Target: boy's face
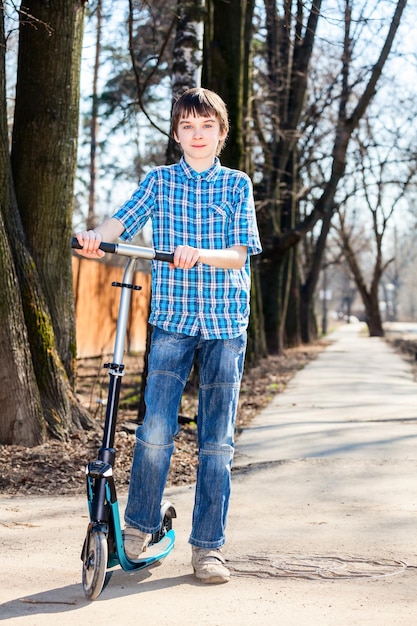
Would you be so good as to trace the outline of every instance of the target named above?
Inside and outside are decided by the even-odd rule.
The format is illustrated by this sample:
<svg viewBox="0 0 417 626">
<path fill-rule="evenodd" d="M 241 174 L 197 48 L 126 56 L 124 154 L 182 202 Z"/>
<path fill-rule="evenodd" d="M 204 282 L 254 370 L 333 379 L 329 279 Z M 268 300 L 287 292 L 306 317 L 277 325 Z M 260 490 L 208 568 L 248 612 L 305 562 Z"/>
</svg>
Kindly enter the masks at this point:
<svg viewBox="0 0 417 626">
<path fill-rule="evenodd" d="M 175 138 L 180 144 L 183 151 L 185 160 L 197 171 L 204 171 L 212 166 L 216 155 L 219 142 L 226 138 L 226 133 L 221 131 L 219 121 L 215 116 L 205 117 L 197 117 L 193 115 L 180 118 L 177 129 L 175 133 Z"/>
</svg>

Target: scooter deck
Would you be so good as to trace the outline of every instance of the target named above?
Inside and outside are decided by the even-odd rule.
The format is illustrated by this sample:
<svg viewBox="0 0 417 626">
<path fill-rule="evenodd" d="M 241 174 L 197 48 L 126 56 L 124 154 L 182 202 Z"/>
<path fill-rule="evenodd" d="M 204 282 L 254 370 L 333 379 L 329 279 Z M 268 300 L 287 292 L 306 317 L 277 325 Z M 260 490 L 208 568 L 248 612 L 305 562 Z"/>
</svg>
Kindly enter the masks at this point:
<svg viewBox="0 0 417 626">
<path fill-rule="evenodd" d="M 117 554 L 109 555 L 108 564 L 108 568 L 110 568 L 120 564 L 123 570 L 127 571 L 131 571 L 144 568 L 166 557 L 173 549 L 175 542 L 175 531 L 171 529 L 166 534 L 159 542 L 148 546 L 146 550 L 143 554 L 143 558 L 133 561 L 126 556 L 123 546 L 119 544 Z"/>
</svg>

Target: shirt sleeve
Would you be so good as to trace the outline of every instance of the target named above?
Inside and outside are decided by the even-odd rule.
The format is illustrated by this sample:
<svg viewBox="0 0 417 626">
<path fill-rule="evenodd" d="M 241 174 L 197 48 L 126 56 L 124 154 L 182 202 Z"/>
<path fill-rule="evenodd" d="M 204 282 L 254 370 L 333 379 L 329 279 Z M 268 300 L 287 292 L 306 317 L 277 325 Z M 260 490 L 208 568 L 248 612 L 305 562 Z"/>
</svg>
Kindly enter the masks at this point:
<svg viewBox="0 0 417 626">
<path fill-rule="evenodd" d="M 150 217 L 155 204 L 154 185 L 154 178 L 151 172 L 134 192 L 130 199 L 123 204 L 113 216 L 115 218 L 122 223 L 125 229 L 120 238 L 125 241 L 131 241 L 137 232 L 142 229 Z"/>
<path fill-rule="evenodd" d="M 251 180 L 247 176 L 243 176 L 242 181 L 237 192 L 237 199 L 234 212 L 228 239 L 228 245 L 231 246 L 237 245 L 246 246 L 249 255 L 261 254 L 262 250 L 256 218 L 255 207 Z"/>
</svg>

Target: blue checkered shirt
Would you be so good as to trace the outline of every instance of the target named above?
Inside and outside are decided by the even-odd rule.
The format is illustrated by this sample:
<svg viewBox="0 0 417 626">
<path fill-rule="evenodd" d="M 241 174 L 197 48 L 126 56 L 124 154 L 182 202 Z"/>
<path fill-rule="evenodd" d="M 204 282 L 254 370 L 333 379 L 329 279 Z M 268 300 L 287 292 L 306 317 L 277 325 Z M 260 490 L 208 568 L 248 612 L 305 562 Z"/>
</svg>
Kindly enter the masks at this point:
<svg viewBox="0 0 417 626">
<path fill-rule="evenodd" d="M 171 270 L 166 262 L 152 261 L 152 297 L 150 323 L 168 331 L 195 336 L 200 333 L 204 339 L 226 339 L 238 336 L 247 328 L 249 316 L 250 280 L 250 267 L 249 256 L 262 252 L 256 221 L 251 181 L 245 173 L 221 166 L 217 157 L 213 166 L 205 172 L 198 173 L 182 158 L 178 164 L 154 168 L 146 177 L 132 196 L 114 215 L 125 227 L 121 238 L 129 242 L 150 218 L 152 225 L 153 246 L 156 250 L 173 252 L 178 245 L 187 245 L 198 248 L 223 249 L 236 245 L 248 247 L 248 257 L 242 270 L 220 269 L 200 263 L 188 270 L 179 269 Z"/>
</svg>

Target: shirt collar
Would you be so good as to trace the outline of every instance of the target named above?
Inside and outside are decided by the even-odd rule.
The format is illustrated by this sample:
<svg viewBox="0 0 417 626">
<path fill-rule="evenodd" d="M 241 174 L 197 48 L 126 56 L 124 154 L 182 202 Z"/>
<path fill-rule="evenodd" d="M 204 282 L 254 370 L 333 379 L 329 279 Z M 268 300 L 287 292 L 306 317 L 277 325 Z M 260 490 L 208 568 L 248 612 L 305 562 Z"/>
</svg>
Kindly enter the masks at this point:
<svg viewBox="0 0 417 626">
<path fill-rule="evenodd" d="M 221 169 L 221 165 L 219 159 L 216 157 L 213 165 L 208 169 L 202 172 L 198 172 L 193 169 L 185 160 L 183 155 L 180 160 L 178 165 L 180 169 L 185 176 L 190 179 L 203 179 L 207 181 L 215 181 Z"/>
</svg>

